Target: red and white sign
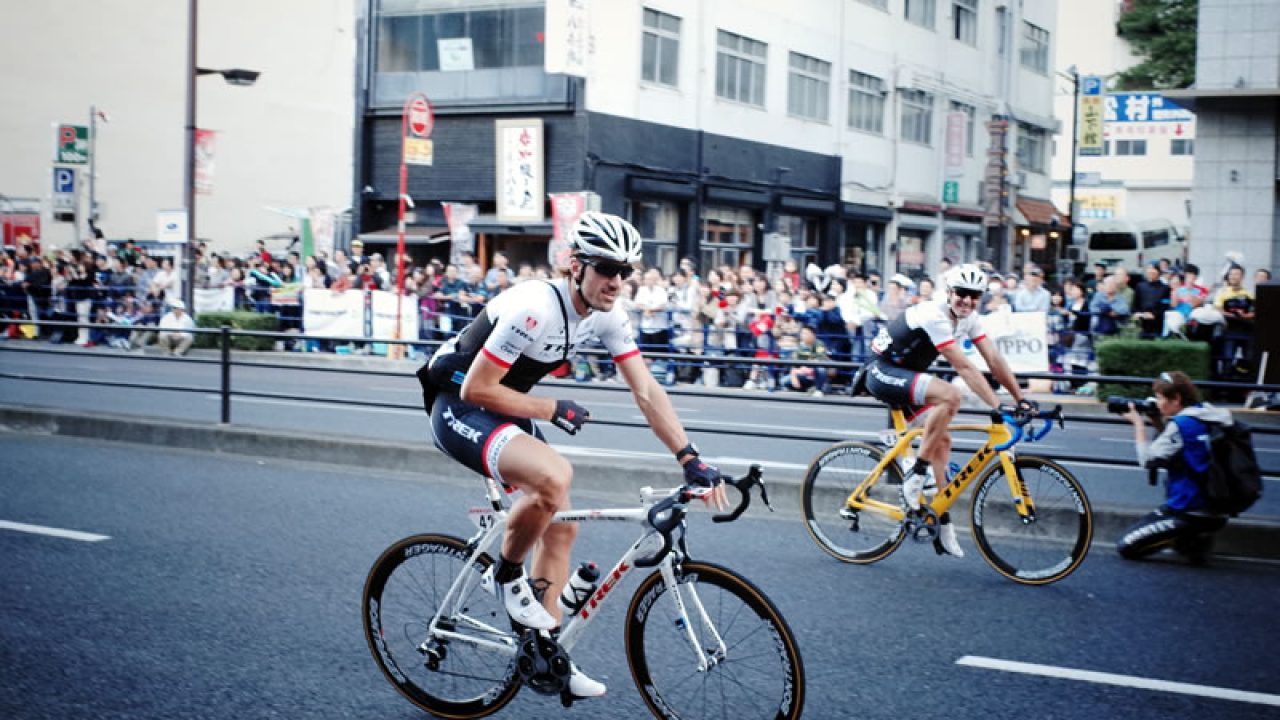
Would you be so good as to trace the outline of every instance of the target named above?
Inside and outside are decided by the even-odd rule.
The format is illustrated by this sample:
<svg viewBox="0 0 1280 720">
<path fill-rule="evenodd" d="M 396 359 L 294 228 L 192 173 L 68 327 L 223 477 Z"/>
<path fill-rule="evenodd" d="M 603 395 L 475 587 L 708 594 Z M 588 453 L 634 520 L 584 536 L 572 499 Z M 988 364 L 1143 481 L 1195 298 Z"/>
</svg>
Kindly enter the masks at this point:
<svg viewBox="0 0 1280 720">
<path fill-rule="evenodd" d="M 416 97 L 410 101 L 407 109 L 408 119 L 407 123 L 409 131 L 416 137 L 427 138 L 431 135 L 434 125 L 433 112 L 429 102 L 423 97 Z"/>
</svg>

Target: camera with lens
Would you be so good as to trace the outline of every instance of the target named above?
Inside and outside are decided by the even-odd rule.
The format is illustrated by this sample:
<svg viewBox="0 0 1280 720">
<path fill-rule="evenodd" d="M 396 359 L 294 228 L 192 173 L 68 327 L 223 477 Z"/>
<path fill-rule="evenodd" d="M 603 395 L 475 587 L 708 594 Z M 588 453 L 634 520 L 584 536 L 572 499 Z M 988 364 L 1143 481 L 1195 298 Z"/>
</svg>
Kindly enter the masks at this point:
<svg viewBox="0 0 1280 720">
<path fill-rule="evenodd" d="M 1114 414 L 1123 414 L 1128 412 L 1130 403 L 1142 414 L 1154 417 L 1158 417 L 1160 413 L 1155 397 L 1139 398 L 1131 398 L 1120 396 L 1109 396 L 1106 402 L 1107 411 Z"/>
</svg>

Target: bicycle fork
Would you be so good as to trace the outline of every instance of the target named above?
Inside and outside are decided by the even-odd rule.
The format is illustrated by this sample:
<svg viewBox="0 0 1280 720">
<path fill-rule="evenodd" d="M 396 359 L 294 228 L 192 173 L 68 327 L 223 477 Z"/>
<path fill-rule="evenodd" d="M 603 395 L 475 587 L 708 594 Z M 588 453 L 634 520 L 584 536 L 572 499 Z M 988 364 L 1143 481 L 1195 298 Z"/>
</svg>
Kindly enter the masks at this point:
<svg viewBox="0 0 1280 720">
<path fill-rule="evenodd" d="M 1023 478 L 1015 463 L 1011 451 L 1002 451 L 999 456 L 1001 467 L 1005 474 L 1014 506 L 1023 524 L 1028 525 L 1034 523 L 1037 519 L 1034 502 Z"/>
<path fill-rule="evenodd" d="M 727 655 L 727 649 L 722 638 L 706 612 L 695 587 L 691 583 L 683 588 L 676 578 L 673 561 L 669 555 L 660 565 L 660 572 L 676 606 L 677 614 L 674 623 L 677 629 L 683 631 L 696 658 L 698 672 L 707 672 L 725 659 Z M 700 623 L 710 634 L 714 649 L 710 652 L 700 643 L 690 620 L 688 604 L 692 605 L 696 612 Z M 686 604 L 684 593 L 688 594 L 690 603 Z"/>
</svg>

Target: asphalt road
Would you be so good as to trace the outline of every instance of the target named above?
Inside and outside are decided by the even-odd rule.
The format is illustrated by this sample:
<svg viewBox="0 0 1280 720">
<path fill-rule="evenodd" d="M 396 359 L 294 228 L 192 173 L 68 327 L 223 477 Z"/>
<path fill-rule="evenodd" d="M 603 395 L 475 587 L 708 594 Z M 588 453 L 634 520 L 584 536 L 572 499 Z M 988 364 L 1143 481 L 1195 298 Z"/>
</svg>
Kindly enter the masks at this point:
<svg viewBox="0 0 1280 720">
<path fill-rule="evenodd" d="M 257 393 L 282 397 L 233 397 L 231 418 L 235 425 L 311 432 L 406 443 L 430 443 L 425 416 L 417 405 L 421 393 L 412 374 L 417 365 L 406 362 L 389 372 L 338 373 L 307 365 L 279 369 L 240 365 L 233 367 L 231 384 L 237 393 Z M 164 417 L 214 423 L 220 418 L 219 366 L 104 350 L 49 353 L 9 352 L 0 344 L 0 372 L 14 375 L 132 383 L 157 388 L 185 386 L 203 389 L 195 392 L 109 387 L 0 378 L 0 402 L 66 409 Z M 739 465 L 763 461 L 771 472 L 800 476 L 811 459 L 835 438 L 875 442 L 887 416 L 881 408 L 846 404 L 847 399 L 832 398 L 819 401 L 793 394 L 733 391 L 717 396 L 675 396 L 675 406 L 705 455 L 714 461 Z M 1153 507 L 1163 499 L 1163 490 L 1148 486 L 1146 473 L 1134 467 L 1131 433 L 1127 425 L 1109 424 L 1113 418 L 1069 405 L 1066 430 L 1054 429 L 1041 443 L 1021 445 L 1021 452 L 1052 457 L 1096 458 L 1099 462 L 1065 462 L 1083 484 L 1094 506 Z M 596 421 L 574 438 L 548 427 L 548 439 L 564 452 L 607 457 L 626 455 L 665 461 L 670 455 L 649 432 L 606 423 L 642 424 L 643 419 L 623 385 L 611 383 L 542 385 L 534 392 L 576 399 L 589 409 Z M 1251 517 L 1280 517 L 1280 480 L 1268 478 L 1265 495 L 1250 512 Z M 1264 468 L 1280 468 L 1280 435 L 1256 435 L 1255 443 Z M 957 448 L 975 447 L 979 436 L 957 436 Z M 395 367 L 354 357 L 348 363 Z M 313 359 L 287 355 L 281 357 L 299 363 Z M 377 407 L 350 405 L 350 401 L 378 403 Z"/>
<path fill-rule="evenodd" d="M 331 470 L 327 467 L 21 434 L 0 434 L 0 520 L 105 535 L 99 543 L 0 528 L 0 718 L 423 718 L 377 672 L 361 635 L 359 603 L 365 572 L 384 547 L 402 536 L 426 530 L 467 534 L 463 508 L 480 500 L 475 480 Z M 891 718 L 941 716 L 953 718 L 1253 718 L 1277 716 L 1280 688 L 1274 657 L 1276 565 L 1225 560 L 1197 569 L 1174 559 L 1130 564 L 1097 547 L 1080 571 L 1053 587 L 1021 587 L 997 576 L 973 553 L 961 560 L 936 557 L 927 546 L 908 546 L 874 567 L 843 566 L 817 551 L 795 519 L 772 519 L 754 508 L 750 516 L 724 527 L 696 516 L 690 534 L 694 554 L 735 567 L 765 589 L 789 621 L 803 651 L 808 692 L 806 718 Z M 524 692 L 499 718 L 646 717 L 624 664 L 618 602 L 575 653 L 577 661 L 610 686 L 608 697 L 562 710 L 556 702 Z M 574 558 L 609 563 L 635 535 L 632 526 L 602 523 L 583 527 Z M 1038 674 L 1012 673 L 983 666 L 1013 661 L 1038 665 Z M 1064 668 L 1109 674 L 1082 680 L 1061 678 Z M 1188 684 L 1151 690 L 1149 680 Z M 630 578 L 617 595 L 626 598 L 637 578 Z M 577 495 L 579 508 L 592 504 L 592 497 Z M 1230 690 L 1259 694 L 1227 699 Z"/>
</svg>

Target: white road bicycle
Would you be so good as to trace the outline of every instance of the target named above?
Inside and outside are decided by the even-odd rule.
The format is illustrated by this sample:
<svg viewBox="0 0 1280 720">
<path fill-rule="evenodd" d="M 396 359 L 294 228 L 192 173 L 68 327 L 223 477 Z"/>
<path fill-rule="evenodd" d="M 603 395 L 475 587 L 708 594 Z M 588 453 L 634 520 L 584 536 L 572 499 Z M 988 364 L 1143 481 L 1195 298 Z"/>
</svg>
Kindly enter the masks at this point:
<svg viewBox="0 0 1280 720">
<path fill-rule="evenodd" d="M 637 586 L 624 619 L 625 650 L 632 677 L 649 710 L 660 718 L 769 718 L 788 720 L 801 717 L 805 689 L 803 665 L 793 633 L 772 602 L 754 585 L 727 567 L 691 559 L 685 543 L 687 506 L 696 496 L 688 486 L 665 490 L 641 489 L 641 508 L 573 510 L 557 513 L 553 522 L 633 521 L 642 524 L 643 532 L 600 583 L 584 606 L 564 623 L 558 644 L 570 653 L 622 580 L 635 568 L 657 568 Z M 517 668 L 523 638 L 511 630 L 509 618 L 497 599 L 481 585 L 505 530 L 510 507 L 497 483 L 486 477 L 488 506 L 468 510 L 478 532 L 468 540 L 442 534 L 419 534 L 398 541 L 381 554 L 368 575 L 363 594 L 363 624 L 372 655 L 385 676 L 402 695 L 424 711 L 446 718 L 480 718 L 498 711 L 513 699 L 523 683 Z M 769 503 L 758 465 L 740 479 L 724 479 L 741 493 L 733 512 L 712 517 L 717 522 L 733 521 L 747 509 L 754 486 Z M 573 700 L 562 692 L 561 699 L 567 706 Z"/>
</svg>

